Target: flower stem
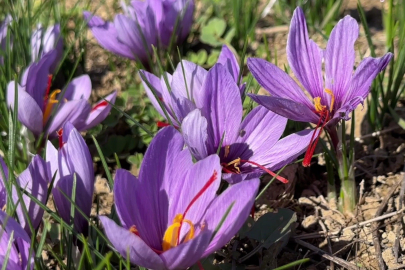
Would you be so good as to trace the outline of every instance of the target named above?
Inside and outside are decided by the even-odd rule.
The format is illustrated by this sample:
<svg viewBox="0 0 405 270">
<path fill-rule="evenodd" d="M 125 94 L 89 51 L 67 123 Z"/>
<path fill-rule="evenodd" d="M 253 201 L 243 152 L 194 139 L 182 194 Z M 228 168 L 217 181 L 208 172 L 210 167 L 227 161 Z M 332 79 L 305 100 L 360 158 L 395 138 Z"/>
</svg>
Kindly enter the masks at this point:
<svg viewBox="0 0 405 270">
<path fill-rule="evenodd" d="M 340 205 L 343 213 L 353 213 L 356 203 L 356 186 L 353 167 L 353 158 L 349 159 L 347 155 L 347 150 L 345 136 L 345 121 L 342 121 L 342 123 L 339 127 L 338 135 L 339 137 L 339 143 L 336 149 L 337 158 L 339 166 L 338 171 L 339 177 L 341 181 L 340 201 Z M 350 151 L 354 151 L 354 149 L 350 149 Z M 353 154 L 349 156 L 354 156 Z"/>
</svg>

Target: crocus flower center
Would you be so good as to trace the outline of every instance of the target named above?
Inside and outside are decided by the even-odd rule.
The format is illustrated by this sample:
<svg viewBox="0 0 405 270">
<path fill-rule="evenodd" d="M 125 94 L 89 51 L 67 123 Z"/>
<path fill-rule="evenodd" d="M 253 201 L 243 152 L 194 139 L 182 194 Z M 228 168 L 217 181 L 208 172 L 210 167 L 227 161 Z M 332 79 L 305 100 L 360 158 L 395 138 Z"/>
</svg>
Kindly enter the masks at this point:
<svg viewBox="0 0 405 270">
<path fill-rule="evenodd" d="M 325 126 L 331 118 L 333 112 L 333 108 L 335 100 L 335 97 L 333 93 L 330 89 L 325 89 L 324 91 L 331 96 L 331 100 L 329 110 L 328 110 L 326 106 L 321 104 L 321 97 L 315 97 L 314 99 L 314 103 L 315 111 L 320 117 L 311 139 L 311 140 L 303 160 L 303 166 L 305 167 L 309 166 L 315 149 L 320 137 L 320 135 Z M 319 131 L 315 138 L 315 133 L 316 135 L 318 128 L 320 130 Z"/>
<path fill-rule="evenodd" d="M 259 164 L 253 161 L 247 160 L 243 160 L 240 158 L 238 158 L 228 163 L 221 163 L 223 172 L 226 173 L 240 174 L 241 172 L 240 168 L 241 164 L 242 163 L 246 163 L 251 164 L 258 167 L 280 181 L 284 183 L 288 183 L 288 180 L 276 174 L 270 170 Z M 228 149 L 228 155 L 229 153 L 229 148 L 225 148 L 225 150 Z"/>
<path fill-rule="evenodd" d="M 183 214 L 176 214 L 171 225 L 167 228 L 164 234 L 162 242 L 162 251 L 152 248 L 152 250 L 158 254 L 162 254 L 161 253 L 177 246 L 181 243 L 185 243 L 195 237 L 195 224 L 191 220 L 185 219 L 187 213 L 194 204 L 208 189 L 215 181 L 217 178 L 217 173 L 215 170 L 213 174 L 207 182 L 201 189 L 194 197 L 188 205 L 186 209 Z M 180 235 L 183 223 L 187 223 L 189 226 L 189 231 L 183 239 L 180 239 Z M 141 237 L 135 225 L 129 228 L 129 231 L 138 236 Z M 205 224 L 203 221 L 200 227 L 202 231 L 205 227 Z"/>
<path fill-rule="evenodd" d="M 57 94 L 58 94 L 62 91 L 58 89 L 56 90 L 55 90 L 50 94 L 49 95 L 52 81 L 52 75 L 48 75 L 48 83 L 45 96 L 44 98 L 43 113 L 43 123 L 44 127 L 45 125 L 48 120 L 53 108 L 54 104 L 58 103 L 58 101 L 56 98 Z"/>
</svg>

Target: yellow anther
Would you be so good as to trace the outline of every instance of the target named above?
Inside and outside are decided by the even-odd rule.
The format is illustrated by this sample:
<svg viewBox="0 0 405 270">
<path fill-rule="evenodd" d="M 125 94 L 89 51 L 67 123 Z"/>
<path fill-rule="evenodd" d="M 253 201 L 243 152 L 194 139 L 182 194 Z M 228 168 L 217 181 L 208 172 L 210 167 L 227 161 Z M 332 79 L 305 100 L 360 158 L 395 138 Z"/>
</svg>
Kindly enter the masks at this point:
<svg viewBox="0 0 405 270">
<path fill-rule="evenodd" d="M 240 168 L 238 166 L 240 165 L 241 161 L 241 160 L 242 159 L 238 158 L 232 161 L 227 164 L 227 167 L 233 165 L 235 169 L 236 169 L 239 174 L 240 172 Z"/>
<path fill-rule="evenodd" d="M 43 125 L 45 125 L 51 113 L 53 108 L 53 104 L 59 103 L 58 102 L 57 98 L 56 100 L 56 95 L 60 93 L 62 91 L 58 89 L 58 90 L 53 91 L 50 95 L 47 101 L 46 102 L 46 106 L 43 115 Z"/>
<path fill-rule="evenodd" d="M 182 222 L 189 224 L 190 228 L 188 233 L 185 237 L 183 243 L 184 243 L 194 238 L 195 230 L 194 225 L 190 220 L 184 219 L 182 214 L 177 214 L 173 220 L 173 224 L 169 226 L 165 232 L 163 239 L 162 246 L 163 251 L 166 251 L 178 245 L 179 232 L 181 225 Z"/>
<path fill-rule="evenodd" d="M 332 91 L 333 90 L 327 89 L 325 89 L 325 92 L 331 96 L 330 111 L 331 112 L 332 112 L 335 100 L 335 97 Z"/>
<path fill-rule="evenodd" d="M 134 234 L 138 235 L 139 234 L 137 229 L 135 225 L 134 225 L 130 227 L 129 231 Z"/>
<path fill-rule="evenodd" d="M 324 110 L 326 106 L 322 105 L 321 102 L 321 97 L 315 97 L 314 100 L 315 111 L 319 113 L 323 111 Z"/>
</svg>

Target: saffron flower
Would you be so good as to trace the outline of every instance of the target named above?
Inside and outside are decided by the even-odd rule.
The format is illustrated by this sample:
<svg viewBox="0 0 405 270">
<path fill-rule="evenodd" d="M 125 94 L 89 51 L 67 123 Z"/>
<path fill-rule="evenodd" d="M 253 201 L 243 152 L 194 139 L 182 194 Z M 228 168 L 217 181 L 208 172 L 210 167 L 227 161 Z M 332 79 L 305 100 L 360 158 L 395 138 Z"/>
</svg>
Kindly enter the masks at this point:
<svg viewBox="0 0 405 270">
<path fill-rule="evenodd" d="M 33 269 L 34 265 L 33 255 L 34 253 L 32 249 L 30 257 L 30 252 L 31 240 L 26 232 L 13 218 L 9 216 L 4 212 L 0 210 L 0 267 L 5 267 L 6 270 L 18 270 Z M 7 262 L 6 266 L 3 265 L 6 260 L 7 253 L 9 253 Z"/>
<path fill-rule="evenodd" d="M 7 43 L 7 39 L 8 27 L 12 20 L 12 19 L 11 15 L 7 15 L 5 19 L 1 22 L 0 23 L 0 64 L 3 64 L 3 56 L 6 50 Z"/>
<path fill-rule="evenodd" d="M 274 176 L 272 170 L 276 170 L 291 162 L 306 150 L 306 145 L 310 140 L 313 132 L 306 130 L 293 134 L 279 140 L 285 129 L 287 119 L 272 112 L 261 106 L 254 108 L 242 121 L 243 111 L 243 105 L 239 89 L 233 78 L 223 65 L 217 64 L 207 73 L 201 92 L 205 94 L 201 99 L 204 104 L 201 109 L 196 109 L 187 115 L 180 126 L 184 139 L 194 158 L 200 160 L 219 151 L 224 179 L 233 184 L 252 177 L 257 177 L 266 172 Z M 285 178 L 277 177 L 280 181 L 287 182 Z"/>
<path fill-rule="evenodd" d="M 193 110 L 204 106 L 204 102 L 203 98 L 205 94 L 204 92 L 203 85 L 208 72 L 203 67 L 183 59 L 177 66 L 172 76 L 166 72 L 166 76 L 170 89 L 168 88 L 164 77 L 159 78 L 153 74 L 143 70 L 140 71 L 145 90 L 152 104 L 162 117 L 171 122 L 176 126 L 180 126 L 184 118 Z M 235 56 L 225 44 L 222 49 L 217 63 L 223 65 L 231 75 L 234 81 L 237 82 L 240 70 L 237 60 Z M 245 85 L 239 82 L 240 93 L 244 93 Z M 167 126 L 167 123 L 158 122 L 158 127 Z M 164 107 L 164 111 L 155 96 L 155 94 Z M 155 93 L 149 88 L 148 83 L 154 88 Z M 165 112 L 166 110 L 169 120 L 166 116 Z"/>
<path fill-rule="evenodd" d="M 184 142 L 181 135 L 172 127 L 166 127 L 159 131 L 147 150 L 141 166 L 139 178 L 122 169 L 117 170 L 114 188 L 116 210 L 122 227 L 118 225 L 112 220 L 104 216 L 99 217 L 103 225 L 107 237 L 118 252 L 134 264 L 150 269 L 185 269 L 193 265 L 200 259 L 209 255 L 227 243 L 239 230 L 248 216 L 253 204 L 259 185 L 259 179 L 255 179 L 232 186 L 219 195 L 216 194 L 221 180 L 221 169 L 218 156 L 212 155 L 194 164 L 189 151 L 183 148 Z M 220 228 L 220 220 L 226 217 Z"/>
<path fill-rule="evenodd" d="M 122 2 L 123 14 L 116 15 L 113 22 L 106 22 L 98 16 L 94 16 L 89 12 L 84 12 L 84 16 L 88 23 L 88 26 L 101 46 L 115 54 L 134 60 L 140 61 L 146 64 L 153 51 L 152 45 L 156 46 L 160 45 L 163 49 L 169 47 L 173 34 L 175 36 L 173 41 L 178 44 L 184 41 L 190 32 L 193 18 L 194 6 L 194 0 L 150 0 L 142 1 L 132 0 L 129 6 Z"/>
<path fill-rule="evenodd" d="M 46 204 L 47 194 L 47 186 L 51 179 L 50 168 L 49 164 L 44 161 L 39 155 L 35 155 L 32 160 L 27 169 L 22 172 L 16 179 L 17 185 L 24 190 L 40 201 L 41 203 Z M 34 229 L 37 229 L 42 219 L 44 211 L 39 205 L 32 201 L 30 197 L 22 192 L 21 191 L 24 204 L 28 212 L 28 216 Z M 31 232 L 27 218 L 20 203 L 16 188 L 13 184 L 12 191 L 12 200 L 15 205 L 16 203 L 16 214 L 23 229 L 30 235 Z M 3 211 L 6 209 L 7 197 L 6 186 L 6 182 L 8 178 L 8 169 L 2 158 L 0 156 L 0 163 L 4 172 L 5 180 L 0 172 L 0 206 Z"/>
<path fill-rule="evenodd" d="M 297 83 L 283 71 L 276 66 L 262 59 L 252 58 L 248 59 L 248 67 L 261 86 L 269 92 L 271 96 L 249 95 L 253 100 L 274 112 L 295 121 L 308 122 L 316 124 L 320 131 L 324 129 L 329 130 L 335 127 L 340 120 L 348 120 L 351 112 L 368 96 L 372 82 L 379 72 L 385 69 L 393 55 L 389 52 L 380 58 L 366 57 L 353 73 L 353 68 L 355 60 L 354 44 L 359 34 L 359 28 L 356 20 L 348 15 L 339 21 L 332 31 L 325 51 L 321 49 L 308 37 L 306 22 L 302 9 L 298 7 L 295 11 L 291 22 L 287 45 L 287 56 L 291 69 L 311 98 L 310 100 Z M 306 156 L 303 165 L 308 166 L 321 132 L 318 133 L 312 140 Z M 322 74 L 322 64 L 323 60 L 325 64 L 325 78 Z"/>
<path fill-rule="evenodd" d="M 47 53 L 54 49 L 56 50 L 56 56 L 53 63 L 50 68 L 52 74 L 55 70 L 60 61 L 63 55 L 63 39 L 60 33 L 60 24 L 56 24 L 48 27 L 44 33 L 44 29 L 42 25 L 38 25 L 34 31 L 31 37 L 31 57 L 32 63 L 40 59 Z"/>
<path fill-rule="evenodd" d="M 52 192 L 57 210 L 65 222 L 70 223 L 71 213 L 71 202 L 65 197 L 72 198 L 72 194 L 74 185 L 74 179 L 76 176 L 76 189 L 75 204 L 89 217 L 92 204 L 92 198 L 94 187 L 94 175 L 92 159 L 88 147 L 80 134 L 69 121 L 59 131 L 59 149 L 55 148 L 50 141 L 48 141 L 46 151 L 46 160 L 50 162 L 52 175 L 56 174 L 54 182 L 54 186 Z M 74 219 L 74 228 L 80 233 L 87 234 L 88 226 L 87 221 L 76 209 Z"/>
<path fill-rule="evenodd" d="M 61 90 L 51 90 L 52 79 L 51 68 L 57 55 L 57 50 L 52 50 L 47 53 L 36 63 L 32 63 L 25 71 L 22 76 L 21 85 L 12 80 L 8 85 L 7 96 L 8 105 L 14 110 L 15 92 L 17 86 L 18 98 L 18 120 L 25 126 L 37 137 L 44 132 L 52 138 L 57 136 L 56 131 L 60 129 L 67 121 L 71 122 L 79 131 L 90 129 L 100 123 L 110 112 L 111 106 L 107 101 L 115 103 L 116 91 L 107 96 L 105 100 L 100 101 L 92 107 L 88 102 L 91 93 L 92 87 L 90 79 L 88 75 L 84 75 L 74 78 L 67 86 L 63 97 L 60 96 Z M 57 105 L 53 118 L 50 116 Z"/>
</svg>

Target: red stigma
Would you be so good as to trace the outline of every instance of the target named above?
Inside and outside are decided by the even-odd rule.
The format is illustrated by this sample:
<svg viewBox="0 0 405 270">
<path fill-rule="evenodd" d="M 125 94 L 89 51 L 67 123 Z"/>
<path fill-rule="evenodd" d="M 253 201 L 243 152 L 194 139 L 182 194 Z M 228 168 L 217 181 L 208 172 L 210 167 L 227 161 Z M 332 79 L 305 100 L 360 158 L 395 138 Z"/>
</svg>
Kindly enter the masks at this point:
<svg viewBox="0 0 405 270">
<path fill-rule="evenodd" d="M 57 131 L 57 135 L 59 140 L 59 149 L 61 149 L 62 148 L 64 144 L 63 139 L 63 128 L 61 128 Z"/>
<path fill-rule="evenodd" d="M 104 100 L 104 101 L 101 102 L 97 104 L 92 108 L 91 112 L 92 112 L 99 108 L 106 107 L 108 104 L 108 102 Z"/>
<path fill-rule="evenodd" d="M 158 121 L 157 123 L 157 127 L 160 128 L 166 127 L 171 125 L 169 124 L 164 122 Z"/>
<path fill-rule="evenodd" d="M 251 214 L 250 212 L 252 218 L 254 219 L 255 211 L 255 205 L 253 205 L 251 210 Z"/>
<path fill-rule="evenodd" d="M 51 87 L 53 75 L 49 73 L 48 78 L 47 86 L 44 99 L 44 103 L 43 107 L 45 108 L 48 100 L 49 98 L 49 94 Z"/>
<path fill-rule="evenodd" d="M 214 170 L 213 174 L 207 182 L 202 188 L 194 197 L 189 204 L 183 214 L 183 220 L 184 218 L 191 207 L 203 194 L 215 181 L 217 178 L 217 171 Z M 179 244 L 180 238 L 181 227 L 183 223 L 182 221 L 180 224 L 179 232 L 178 230 L 177 246 Z"/>
<path fill-rule="evenodd" d="M 200 270 L 204 270 L 202 263 L 199 261 L 197 261 L 197 265 L 199 269 Z"/>
<path fill-rule="evenodd" d="M 325 126 L 329 120 L 329 112 L 327 109 L 323 109 L 325 110 L 321 111 L 319 120 L 312 136 L 308 148 L 304 157 L 303 163 L 302 163 L 304 167 L 306 167 L 310 166 L 311 160 L 313 156 L 316 146 L 319 140 L 321 134 Z M 319 132 L 317 136 L 315 137 L 317 131 L 319 127 Z"/>
</svg>

